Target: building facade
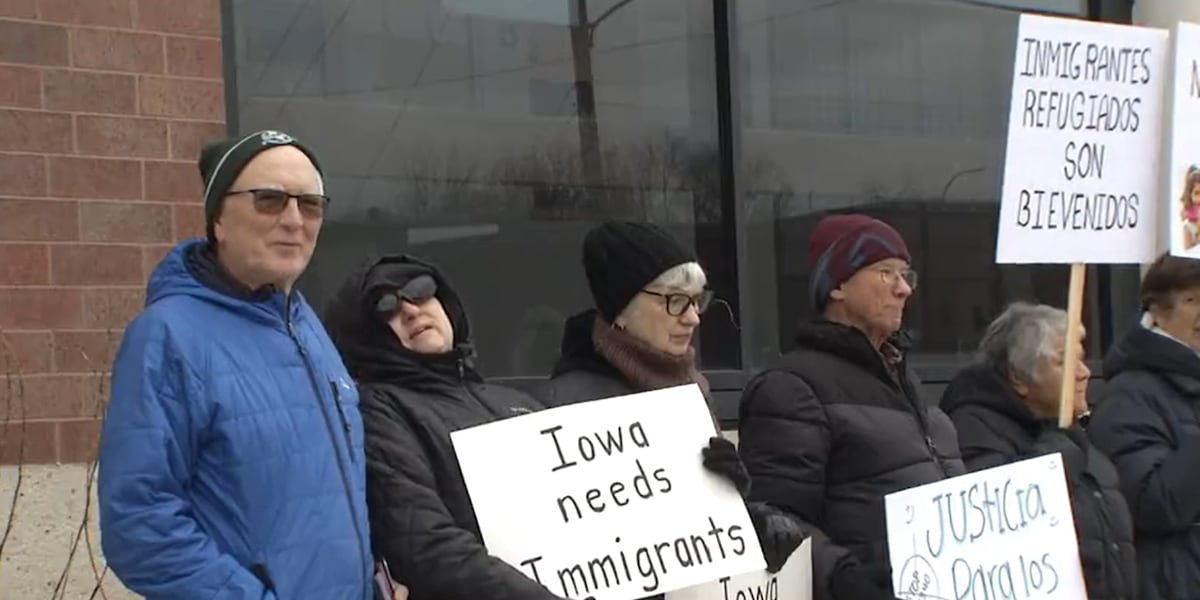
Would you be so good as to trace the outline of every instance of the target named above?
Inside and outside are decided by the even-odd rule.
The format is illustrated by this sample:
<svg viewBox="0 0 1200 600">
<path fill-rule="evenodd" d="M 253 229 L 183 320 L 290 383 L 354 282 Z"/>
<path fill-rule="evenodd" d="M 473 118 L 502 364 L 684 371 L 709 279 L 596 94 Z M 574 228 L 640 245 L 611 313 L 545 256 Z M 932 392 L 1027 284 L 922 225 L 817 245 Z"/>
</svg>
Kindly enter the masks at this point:
<svg viewBox="0 0 1200 600">
<path fill-rule="evenodd" d="M 0 399 L 0 463 L 86 463 L 93 459 L 107 387 L 105 376 L 123 327 L 140 308 L 149 271 L 175 240 L 203 232 L 196 150 L 203 139 L 224 134 L 225 102 L 221 45 L 221 11 L 217 3 L 182 0 L 0 0 Z"/>
<path fill-rule="evenodd" d="M 703 318 L 698 352 L 727 426 L 733 426 L 739 390 L 750 374 L 789 346 L 793 325 L 808 316 L 806 238 L 821 215 L 851 209 L 886 219 L 906 235 L 922 279 L 906 319 L 920 340 L 913 362 L 932 396 L 966 363 L 987 322 L 1013 299 L 1065 304 L 1068 270 L 1058 266 L 998 266 L 993 260 L 1016 29 L 1020 10 L 1169 28 L 1178 18 L 1200 21 L 1200 3 L 1169 0 L 201 0 L 0 0 L 0 518 L 9 546 L 0 543 L 0 593 L 37 598 L 60 586 L 66 597 L 87 597 L 103 579 L 107 598 L 129 598 L 102 570 L 87 497 L 112 356 L 126 322 L 141 308 L 145 278 L 173 242 L 203 232 L 196 156 L 202 141 L 226 134 L 280 128 L 307 139 L 323 157 L 333 204 L 303 290 L 319 307 L 353 265 L 371 253 L 404 251 L 426 256 L 445 268 L 471 308 L 484 374 L 524 387 L 546 376 L 555 358 L 563 319 L 589 304 L 578 249 L 584 231 L 603 218 L 639 218 L 664 225 L 697 249 L 720 299 Z M 1085 314 L 1093 360 L 1136 318 L 1138 266 L 1089 266 Z"/>
<path fill-rule="evenodd" d="M 199 2 L 180 0 L 8 0 L 0 4 L 0 335 L 7 396 L 0 432 L 0 462 L 82 462 L 92 456 L 106 388 L 104 376 L 124 324 L 141 306 L 145 276 L 173 241 L 203 232 L 195 156 L 202 141 L 225 133 L 282 128 L 310 142 L 320 154 L 334 200 L 312 265 L 300 286 L 319 308 L 349 268 L 373 253 L 405 251 L 428 257 L 447 270 L 471 308 L 483 373 L 522 387 L 547 375 L 555 359 L 563 319 L 589 304 L 578 253 L 582 233 L 603 218 L 633 218 L 661 223 L 696 248 L 721 301 L 705 314 L 698 343 L 701 364 L 717 392 L 723 419 L 731 426 L 738 392 L 749 375 L 789 345 L 794 323 L 808 316 L 806 239 L 817 219 L 832 211 L 856 210 L 888 220 L 907 237 L 922 279 L 906 318 L 920 343 L 913 362 L 932 395 L 968 360 L 987 322 L 1013 299 L 1065 303 L 1068 273 L 1064 266 L 996 266 L 993 257 L 1016 29 L 1020 10 L 1126 23 L 1138 11 L 1168 23 L 1181 10 L 1162 0 L 924 0 L 411 0 L 231 0 Z M 1138 267 L 1090 266 L 1085 310 L 1089 353 L 1096 357 L 1135 316 Z"/>
</svg>

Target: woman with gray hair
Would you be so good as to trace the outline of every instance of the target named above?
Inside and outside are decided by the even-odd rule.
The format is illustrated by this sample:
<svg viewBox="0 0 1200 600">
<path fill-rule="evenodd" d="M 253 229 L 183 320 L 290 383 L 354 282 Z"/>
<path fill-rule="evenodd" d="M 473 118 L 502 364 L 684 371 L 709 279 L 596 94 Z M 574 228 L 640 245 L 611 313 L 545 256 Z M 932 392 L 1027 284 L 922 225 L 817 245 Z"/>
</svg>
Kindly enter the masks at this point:
<svg viewBox="0 0 1200 600">
<path fill-rule="evenodd" d="M 1059 429 L 1057 422 L 1067 324 L 1066 312 L 1052 306 L 1014 303 L 989 325 L 980 345 L 981 361 L 959 373 L 943 394 L 940 406 L 949 414 L 958 431 L 963 460 L 970 471 L 977 471 L 1056 452 L 1063 456 L 1088 596 L 1092 600 L 1132 599 L 1137 597 L 1136 560 L 1134 556 L 1132 522 L 1115 467 L 1089 442 L 1079 420 L 1087 413 L 1086 389 L 1090 371 L 1083 361 L 1083 329 L 1080 337 L 1074 401 L 1075 421 L 1069 429 Z"/>
</svg>

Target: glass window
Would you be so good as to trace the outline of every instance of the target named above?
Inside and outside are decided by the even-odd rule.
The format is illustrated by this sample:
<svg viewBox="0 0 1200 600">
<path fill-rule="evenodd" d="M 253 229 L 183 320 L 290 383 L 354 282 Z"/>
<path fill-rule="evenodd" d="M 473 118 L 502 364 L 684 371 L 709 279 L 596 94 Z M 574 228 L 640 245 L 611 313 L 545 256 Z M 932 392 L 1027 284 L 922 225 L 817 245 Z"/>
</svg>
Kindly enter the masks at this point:
<svg viewBox="0 0 1200 600">
<path fill-rule="evenodd" d="M 507 0 L 375 0 L 296 2 L 273 0 L 233 0 L 238 129 L 281 128 L 312 142 L 320 153 L 333 200 L 314 260 L 300 285 L 317 307 L 336 289 L 348 267 L 375 253 L 404 251 L 428 257 L 444 268 L 469 306 L 483 373 L 489 376 L 545 376 L 556 359 L 563 319 L 591 304 L 579 257 L 583 232 L 605 217 L 647 220 L 666 226 L 705 257 L 722 257 L 733 244 L 720 226 L 725 218 L 714 172 L 718 173 L 717 92 L 711 0 L 563 0 L 535 3 Z M 702 326 L 699 344 L 704 368 L 738 367 L 740 349 L 733 321 L 718 307 Z M 736 272 L 713 269 L 710 286 L 736 306 Z"/>
<path fill-rule="evenodd" d="M 905 236 L 921 278 L 906 318 L 919 343 L 914 362 L 928 373 L 956 368 L 969 358 L 987 324 L 1011 301 L 1021 299 L 1065 306 L 1069 275 L 1067 266 L 1014 266 L 993 264 L 1013 61 L 1019 13 L 992 5 L 1016 3 L 912 0 L 739 0 L 736 5 L 739 64 L 740 160 L 738 181 L 742 204 L 748 290 L 757 310 L 747 311 L 746 343 L 756 364 L 790 347 L 796 322 L 812 316 L 808 300 L 808 237 L 820 217 L 839 211 L 865 213 L 887 221 Z M 1114 300 L 1101 294 L 1101 279 L 1112 282 L 1111 270 L 1091 268 L 1085 310 L 1091 353 L 1099 351 L 1102 332 L 1112 328 L 1099 318 L 1098 299 L 1111 308 Z M 1027 0 L 1020 5 L 1047 11 L 1063 10 L 1065 2 Z M 1119 298 L 1113 309 L 1128 317 L 1128 300 Z"/>
</svg>

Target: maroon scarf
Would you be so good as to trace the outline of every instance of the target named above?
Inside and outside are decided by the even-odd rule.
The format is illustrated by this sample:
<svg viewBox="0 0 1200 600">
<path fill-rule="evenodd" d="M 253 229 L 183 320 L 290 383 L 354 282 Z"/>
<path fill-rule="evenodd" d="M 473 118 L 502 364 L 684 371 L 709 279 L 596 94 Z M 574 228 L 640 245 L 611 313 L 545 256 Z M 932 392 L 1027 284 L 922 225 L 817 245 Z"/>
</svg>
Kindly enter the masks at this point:
<svg viewBox="0 0 1200 600">
<path fill-rule="evenodd" d="M 707 399 L 710 392 L 709 385 L 705 377 L 695 367 L 695 349 L 689 347 L 687 353 L 680 355 L 673 355 L 658 350 L 623 330 L 613 326 L 597 315 L 593 327 L 593 343 L 597 353 L 619 372 L 638 391 L 648 391 L 696 382 Z"/>
</svg>

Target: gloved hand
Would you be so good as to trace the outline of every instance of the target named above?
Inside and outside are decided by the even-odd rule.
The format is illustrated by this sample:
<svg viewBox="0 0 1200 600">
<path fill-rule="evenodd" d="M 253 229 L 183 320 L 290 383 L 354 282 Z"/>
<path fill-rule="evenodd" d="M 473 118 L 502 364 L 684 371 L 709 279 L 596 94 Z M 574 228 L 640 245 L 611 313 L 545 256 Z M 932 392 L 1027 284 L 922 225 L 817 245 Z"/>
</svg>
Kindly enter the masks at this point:
<svg viewBox="0 0 1200 600">
<path fill-rule="evenodd" d="M 703 466 L 710 471 L 719 475 L 730 481 L 745 499 L 750 489 L 750 477 L 733 443 L 720 436 L 714 436 L 710 438 L 708 446 L 702 450 Z"/>
<path fill-rule="evenodd" d="M 891 574 L 890 569 L 885 567 L 879 568 L 868 567 L 852 559 L 835 569 L 831 584 L 834 600 L 897 600 L 892 590 Z"/>
<path fill-rule="evenodd" d="M 767 564 L 767 572 L 774 573 L 779 571 L 793 552 L 807 537 L 801 523 L 787 512 L 761 502 L 747 503 L 748 510 Z"/>
</svg>

